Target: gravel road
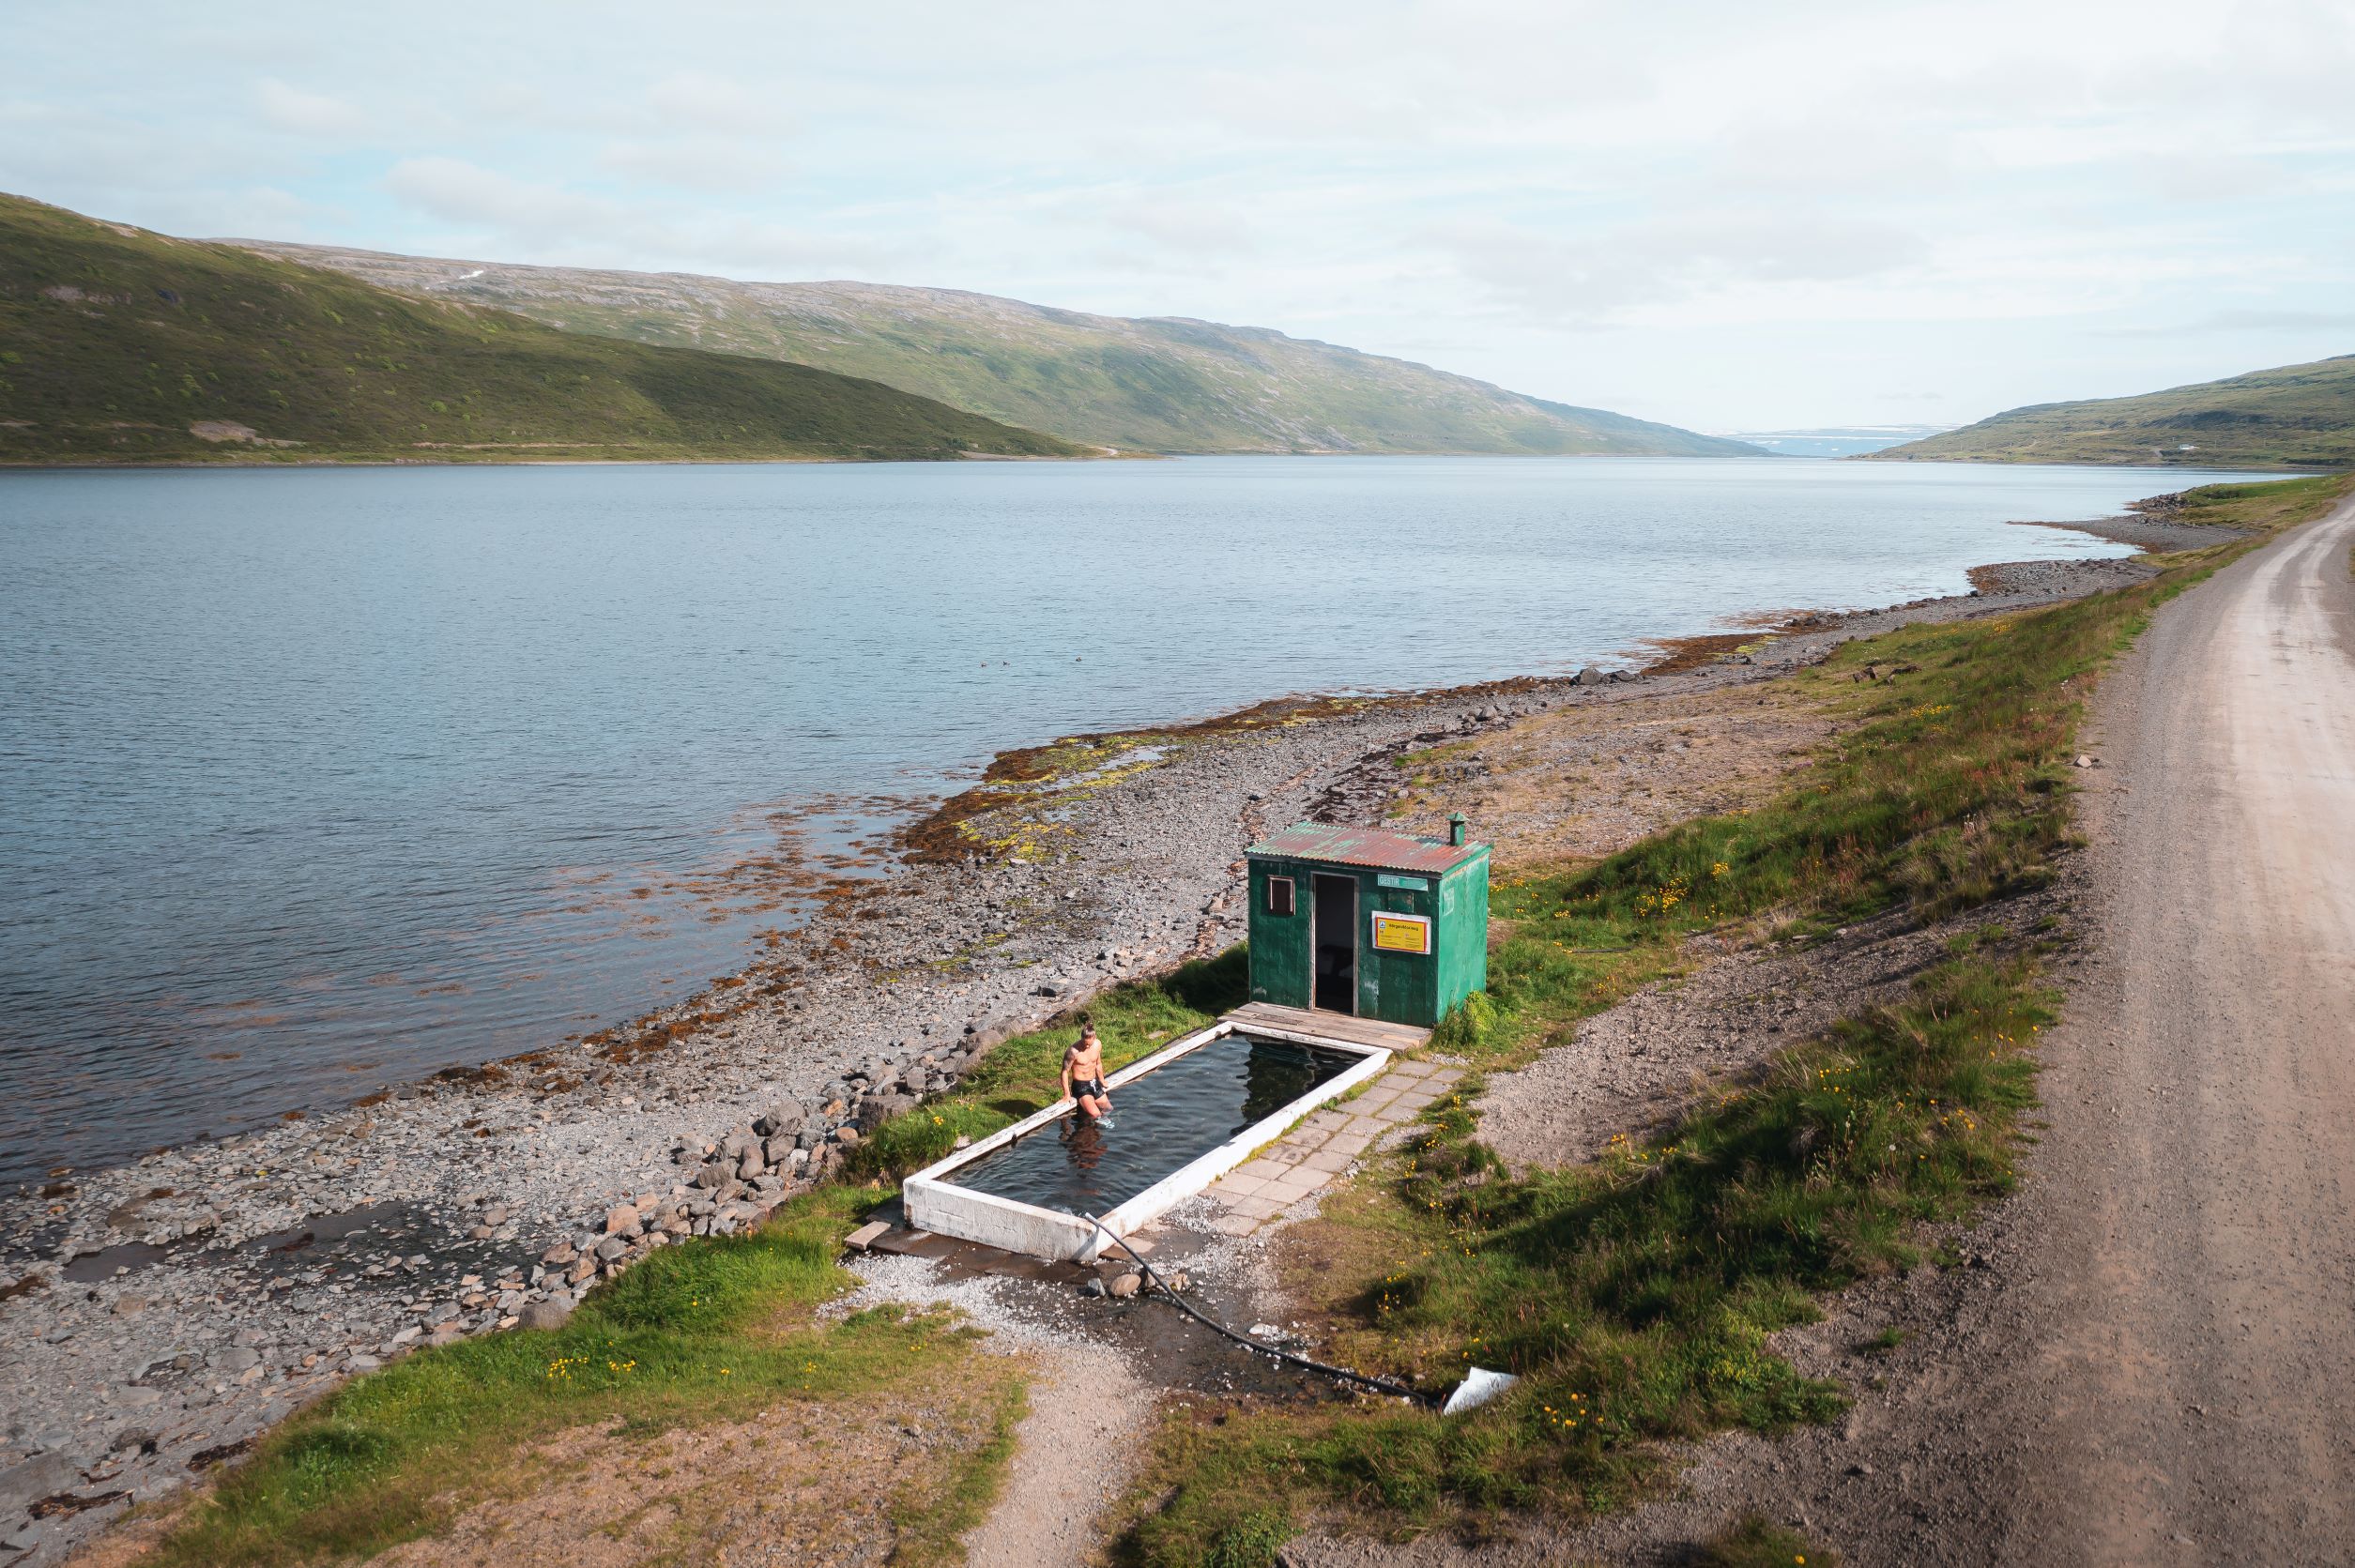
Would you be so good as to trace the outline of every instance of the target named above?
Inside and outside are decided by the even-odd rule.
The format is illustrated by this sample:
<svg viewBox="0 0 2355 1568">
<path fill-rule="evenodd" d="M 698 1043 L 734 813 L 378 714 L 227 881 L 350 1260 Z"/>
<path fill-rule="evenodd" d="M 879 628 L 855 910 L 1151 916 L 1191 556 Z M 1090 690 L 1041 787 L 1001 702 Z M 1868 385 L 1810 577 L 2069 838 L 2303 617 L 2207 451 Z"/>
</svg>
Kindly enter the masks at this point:
<svg viewBox="0 0 2355 1568">
<path fill-rule="evenodd" d="M 2355 1560 L 2355 500 L 2227 570 L 2166 610 L 2103 693 L 2086 747 L 2105 763 L 2087 808 L 2098 948 L 2045 1081 L 2055 1126 L 2038 1174 L 2045 1190 L 2016 1313 L 2019 1352 L 1988 1388 L 1987 1416 L 2019 1433 L 2012 1465 L 1987 1499 L 2002 1560 L 2128 1563 Z M 1989 1323 L 1991 1347 L 2011 1324 Z"/>
</svg>

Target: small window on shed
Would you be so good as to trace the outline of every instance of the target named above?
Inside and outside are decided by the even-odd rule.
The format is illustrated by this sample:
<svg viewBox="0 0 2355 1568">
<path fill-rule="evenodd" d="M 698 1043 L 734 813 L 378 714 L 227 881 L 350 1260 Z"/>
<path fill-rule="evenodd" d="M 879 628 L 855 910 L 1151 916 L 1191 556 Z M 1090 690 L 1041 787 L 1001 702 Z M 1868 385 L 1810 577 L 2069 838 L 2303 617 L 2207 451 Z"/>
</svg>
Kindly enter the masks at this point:
<svg viewBox="0 0 2355 1568">
<path fill-rule="evenodd" d="M 1266 898 L 1267 911 L 1274 916 L 1292 916 L 1295 909 L 1295 892 L 1294 878 L 1288 876 L 1271 876 L 1266 879 Z"/>
</svg>

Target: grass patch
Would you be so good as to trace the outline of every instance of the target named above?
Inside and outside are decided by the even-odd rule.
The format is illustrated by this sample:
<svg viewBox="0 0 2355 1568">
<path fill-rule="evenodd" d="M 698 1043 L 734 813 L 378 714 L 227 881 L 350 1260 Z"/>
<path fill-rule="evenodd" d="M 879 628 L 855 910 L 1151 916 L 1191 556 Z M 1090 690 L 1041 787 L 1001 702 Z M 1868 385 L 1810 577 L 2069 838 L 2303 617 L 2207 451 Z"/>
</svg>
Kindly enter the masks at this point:
<svg viewBox="0 0 2355 1568">
<path fill-rule="evenodd" d="M 512 1478 L 526 1444 L 567 1428 L 617 1422 L 631 1439 L 651 1439 L 674 1426 L 745 1419 L 759 1410 L 862 1398 L 962 1367 L 981 1396 L 1000 1399 L 996 1438 L 968 1458 L 947 1487 L 904 1505 L 910 1556 L 935 1561 L 986 1505 L 1009 1449 L 1019 1393 L 997 1390 L 1013 1372 L 974 1378 L 969 1362 L 973 1332 L 941 1317 L 877 1308 L 833 1325 L 812 1322 L 809 1310 L 850 1283 L 835 1260 L 864 1195 L 831 1187 L 796 1200 L 756 1234 L 697 1241 L 661 1250 L 589 1295 L 561 1331 L 495 1334 L 418 1353 L 347 1386 L 281 1425 L 163 1540 L 148 1560 L 191 1568 L 362 1558 L 431 1530 L 469 1499 Z"/>
<path fill-rule="evenodd" d="M 2022 1115 L 2033 1103 L 2033 1042 L 2054 1005 L 2024 940 L 1992 922 L 1957 939 L 1904 1003 L 1852 1019 L 1773 1060 L 1762 1080 L 1698 1105 L 1657 1142 L 1622 1142 L 1601 1162 L 1510 1180 L 1476 1134 L 1476 1077 L 1428 1114 L 1416 1141 L 1292 1233 L 1306 1261 L 1292 1282 L 1327 1314 L 1334 1360 L 1445 1388 L 1474 1364 L 1517 1372 L 1523 1383 L 1479 1413 L 1452 1420 L 1388 1405 L 1317 1412 L 1205 1405 L 1171 1417 L 1126 1515 L 1124 1560 L 1190 1567 L 1321 1509 L 1385 1531 L 1481 1530 L 1510 1511 L 1573 1515 L 1623 1503 L 1657 1480 L 1660 1443 L 1734 1426 L 1766 1432 L 1830 1417 L 1845 1401 L 1835 1385 L 1805 1378 L 1766 1344 L 1774 1331 L 1815 1317 L 1817 1296 L 1865 1275 L 1918 1264 L 1924 1223 L 1958 1220 L 2011 1185 Z M 1486 1066 L 1511 1066 L 1677 962 L 1682 937 L 1720 926 L 1796 937 L 1899 904 L 1933 918 L 2044 884 L 2069 838 L 2070 748 L 2090 677 L 2144 626 L 2150 609 L 2247 545 L 2226 544 L 2180 557 L 2169 573 L 2138 587 L 2005 619 L 1907 629 L 1856 646 L 1797 680 L 1848 723 L 1784 794 L 1753 809 L 1683 823 L 1592 866 L 1500 876 L 1487 1015 L 1449 1019 L 1446 1043 Z M 2296 521 L 2346 492 L 2342 480 L 2301 484 L 2292 502 L 2247 486 L 2194 497 L 2214 521 Z M 1895 678 L 1855 679 L 1869 664 Z"/>
</svg>

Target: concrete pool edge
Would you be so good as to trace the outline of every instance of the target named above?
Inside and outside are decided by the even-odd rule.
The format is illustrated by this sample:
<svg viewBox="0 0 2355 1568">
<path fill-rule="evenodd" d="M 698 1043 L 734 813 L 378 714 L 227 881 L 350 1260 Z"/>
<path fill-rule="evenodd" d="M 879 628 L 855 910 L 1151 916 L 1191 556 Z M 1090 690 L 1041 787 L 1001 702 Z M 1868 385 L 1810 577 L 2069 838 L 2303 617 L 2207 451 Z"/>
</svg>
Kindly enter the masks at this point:
<svg viewBox="0 0 2355 1568">
<path fill-rule="evenodd" d="M 1200 1191 L 1283 1135 L 1309 1114 L 1385 1072 L 1393 1053 L 1390 1049 L 1291 1029 L 1242 1025 L 1224 1018 L 1109 1075 L 1108 1086 L 1116 1089 L 1217 1040 L 1235 1034 L 1315 1047 L 1364 1058 L 1097 1217 L 1105 1229 L 1124 1238 Z M 1068 1100 L 1061 1101 L 905 1179 L 901 1190 L 909 1225 L 917 1229 L 1059 1261 L 1094 1262 L 1105 1244 L 1103 1230 L 1076 1216 L 956 1185 L 946 1178 L 956 1169 L 1077 1112 Z"/>
</svg>

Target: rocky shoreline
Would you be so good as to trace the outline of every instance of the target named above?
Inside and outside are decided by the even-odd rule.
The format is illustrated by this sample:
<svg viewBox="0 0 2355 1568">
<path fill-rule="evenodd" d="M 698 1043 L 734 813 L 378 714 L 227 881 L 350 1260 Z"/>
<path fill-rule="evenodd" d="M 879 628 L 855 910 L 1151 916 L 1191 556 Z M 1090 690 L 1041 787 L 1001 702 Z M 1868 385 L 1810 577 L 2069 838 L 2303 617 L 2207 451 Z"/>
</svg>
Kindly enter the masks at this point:
<svg viewBox="0 0 2355 1568">
<path fill-rule="evenodd" d="M 1849 614 L 1803 615 L 1775 628 L 1671 646 L 1647 666 L 1376 698 L 1297 698 L 1173 731 L 1085 738 L 1049 764 L 992 770 L 1003 783 L 953 803 L 894 874 L 847 892 L 778 952 L 692 1000 L 584 1042 L 408 1084 L 344 1110 L 54 1180 L 0 1204 L 0 1563 L 51 1561 L 131 1502 L 167 1496 L 340 1380 L 425 1344 L 560 1319 L 586 1288 L 659 1245 L 742 1227 L 828 1172 L 868 1130 L 925 1096 L 948 1091 L 996 1042 L 1048 1021 L 1103 988 L 1240 940 L 1242 847 L 1292 820 L 1378 821 L 1391 805 L 1400 754 L 1504 728 L 1531 712 L 1753 682 L 1819 661 L 1840 643 L 1905 624 L 2004 613 L 2119 586 L 2149 574 L 2133 561 L 2021 561 L 1976 571 L 1972 594 Z M 2133 518 L 2136 544 L 2178 548 L 2216 531 Z"/>
</svg>

